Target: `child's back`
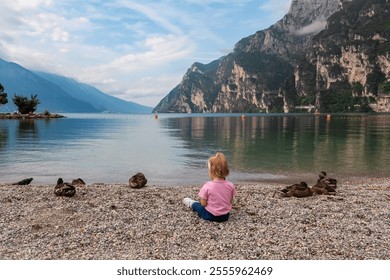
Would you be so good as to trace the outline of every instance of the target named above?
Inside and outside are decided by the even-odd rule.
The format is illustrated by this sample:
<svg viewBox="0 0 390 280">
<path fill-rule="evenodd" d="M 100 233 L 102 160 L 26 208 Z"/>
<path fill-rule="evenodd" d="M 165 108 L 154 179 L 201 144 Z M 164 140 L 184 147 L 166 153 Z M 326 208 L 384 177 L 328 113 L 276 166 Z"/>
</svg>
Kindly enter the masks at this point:
<svg viewBox="0 0 390 280">
<path fill-rule="evenodd" d="M 224 178 L 229 175 L 228 163 L 225 157 L 222 153 L 218 153 L 208 160 L 209 177 L 213 180 L 205 183 L 199 192 L 200 202 L 195 201 L 189 198 L 184 198 L 183 203 L 197 212 L 200 217 L 206 220 L 221 222 L 228 220 L 230 212 L 232 208 L 232 201 L 236 193 L 235 185 Z"/>
</svg>

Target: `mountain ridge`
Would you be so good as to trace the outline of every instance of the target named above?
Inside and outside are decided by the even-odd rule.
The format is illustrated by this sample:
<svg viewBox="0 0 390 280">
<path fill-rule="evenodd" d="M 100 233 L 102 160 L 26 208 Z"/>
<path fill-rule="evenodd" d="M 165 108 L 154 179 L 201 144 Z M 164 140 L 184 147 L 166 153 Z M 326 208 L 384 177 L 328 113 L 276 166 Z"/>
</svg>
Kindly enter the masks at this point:
<svg viewBox="0 0 390 280">
<path fill-rule="evenodd" d="M 8 103 L 4 105 L 0 106 L 0 111 L 5 112 L 12 112 L 17 109 L 12 102 L 12 96 L 15 94 L 29 97 L 32 94 L 37 94 L 40 101 L 37 111 L 47 110 L 51 112 L 66 113 L 98 113 L 102 112 L 121 113 L 150 113 L 152 108 L 135 103 L 122 100 L 106 94 L 91 86 L 83 83 L 80 83 L 73 79 L 50 73 L 29 70 L 18 64 L 0 59 L 0 83 L 4 86 L 5 90 L 8 94 Z"/>
<path fill-rule="evenodd" d="M 90 104 L 100 112 L 123 113 L 140 113 L 151 112 L 152 108 L 135 103 L 130 101 L 126 101 L 113 96 L 108 95 L 94 87 L 84 83 L 79 82 L 74 79 L 50 73 L 35 71 L 36 74 L 58 85 L 68 93 L 72 97 L 82 101 Z M 106 104 L 110 104 L 109 108 Z M 131 109 L 128 108 L 131 106 Z"/>
<path fill-rule="evenodd" d="M 315 35 L 315 31 L 297 36 L 297 31 L 321 18 L 330 16 L 338 7 L 338 0 L 323 0 L 317 1 L 293 0 L 289 12 L 280 20 L 265 30 L 258 31 L 254 34 L 241 39 L 235 44 L 233 52 L 210 63 L 207 67 L 215 66 L 214 70 L 207 73 L 200 73 L 194 63 L 183 77 L 182 82 L 163 99 L 153 110 L 159 112 L 191 112 L 195 113 L 208 112 L 270 112 L 275 108 L 283 107 L 283 99 L 280 90 L 293 83 L 294 64 L 302 58 L 311 38 Z M 303 6 L 306 6 L 307 13 L 302 13 Z"/>
<path fill-rule="evenodd" d="M 365 26 L 364 22 L 370 19 L 364 13 L 382 20 L 389 18 L 388 0 L 370 0 L 366 1 L 356 0 L 293 0 L 288 14 L 272 26 L 240 40 L 235 45 L 233 52 L 203 67 L 209 69 L 208 73 L 199 71 L 202 67 L 195 63 L 188 69 L 181 82 L 154 108 L 154 112 L 190 112 L 194 113 L 211 112 L 285 112 L 316 111 L 321 112 L 371 110 L 390 111 L 390 105 L 373 91 L 364 90 L 364 98 L 354 92 L 355 83 L 340 59 L 349 60 L 345 57 L 341 57 L 335 52 L 332 57 L 323 54 L 321 58 L 316 56 L 321 53 L 331 53 L 333 49 L 340 50 L 345 47 L 345 41 L 339 40 L 335 42 L 327 35 L 330 29 L 334 28 L 334 19 L 341 14 L 357 13 L 355 17 L 343 22 L 346 17 L 340 18 L 339 29 L 359 37 L 354 31 L 354 25 L 361 20 L 360 25 Z M 390 81 L 389 51 L 387 50 L 383 56 L 371 61 L 369 67 L 364 71 L 364 75 L 369 76 L 378 68 L 383 82 L 382 88 L 388 88 L 386 81 Z M 347 96 L 324 93 L 334 90 L 343 90 L 337 84 L 335 79 L 328 77 L 339 74 L 343 76 L 340 79 L 349 83 L 343 83 Z M 386 32 L 376 34 L 384 41 L 376 40 L 381 46 L 389 43 L 390 37 Z M 327 102 L 340 102 L 336 99 L 348 99 L 342 106 L 326 106 Z M 361 61 L 353 59 L 351 68 L 358 68 Z M 322 79 L 329 82 L 325 88 L 317 82 Z M 328 40 L 328 44 L 315 44 L 321 40 Z M 378 56 L 375 52 L 365 53 L 365 55 Z M 332 64 L 332 69 L 327 69 L 327 64 Z M 367 9 L 361 10 L 362 2 Z M 323 75 L 318 71 L 329 71 Z M 364 48 L 364 40 L 359 45 Z M 364 89 L 368 89 L 365 84 L 361 84 Z"/>
</svg>

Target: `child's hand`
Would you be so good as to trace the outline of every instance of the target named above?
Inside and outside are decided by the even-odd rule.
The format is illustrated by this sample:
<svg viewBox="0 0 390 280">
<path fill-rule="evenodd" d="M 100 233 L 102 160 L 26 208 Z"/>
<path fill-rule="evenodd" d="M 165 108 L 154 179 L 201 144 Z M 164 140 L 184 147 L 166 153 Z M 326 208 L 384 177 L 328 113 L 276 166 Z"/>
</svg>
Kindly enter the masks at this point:
<svg viewBox="0 0 390 280">
<path fill-rule="evenodd" d="M 206 207 L 207 205 L 207 200 L 206 200 L 202 198 L 200 198 L 200 202 L 202 206 Z"/>
</svg>

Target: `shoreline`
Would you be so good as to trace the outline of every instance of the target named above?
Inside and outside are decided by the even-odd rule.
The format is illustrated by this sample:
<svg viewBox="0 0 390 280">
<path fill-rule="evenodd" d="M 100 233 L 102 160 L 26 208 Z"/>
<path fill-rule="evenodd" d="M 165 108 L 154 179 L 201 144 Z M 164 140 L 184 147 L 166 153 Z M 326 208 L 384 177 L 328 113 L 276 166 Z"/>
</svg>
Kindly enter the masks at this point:
<svg viewBox="0 0 390 280">
<path fill-rule="evenodd" d="M 241 173 L 233 170 L 232 174 L 227 179 L 235 184 L 242 185 L 262 185 L 267 184 L 285 186 L 291 185 L 295 183 L 306 182 L 310 186 L 314 185 L 317 181 L 318 175 L 313 172 L 299 172 L 289 171 L 272 173 L 268 172 L 262 174 L 250 173 Z M 154 186 L 163 188 L 175 186 L 180 187 L 200 187 L 209 179 L 202 169 L 202 177 L 194 177 L 193 179 L 183 182 L 180 178 L 170 179 L 153 177 L 145 173 L 148 180 L 148 186 Z M 335 178 L 347 183 L 353 182 L 357 182 L 360 184 L 375 184 L 379 181 L 386 181 L 390 182 L 390 176 L 382 174 L 374 174 L 371 176 L 368 174 L 362 174 L 354 175 L 342 173 L 336 173 L 332 172 L 330 175 L 331 178 Z M 70 182 L 73 178 L 64 174 L 45 176 L 36 174 L 33 178 L 33 180 L 29 185 L 42 186 L 54 186 L 58 178 L 61 177 Z M 131 176 L 128 175 L 116 180 L 91 180 L 90 178 L 82 176 L 87 185 L 126 185 Z M 12 176 L 3 176 L 0 186 L 5 185 L 10 185 L 27 178 L 26 174 L 20 175 L 13 174 Z"/>
<path fill-rule="evenodd" d="M 78 188 L 74 197 L 55 197 L 53 185 L 37 185 L 19 186 L 0 183 L 0 223 L 3 229 L 0 233 L 0 260 L 12 259 L 103 260 L 125 259 L 166 260 L 244 259 L 249 260 L 261 259 L 274 260 L 355 260 L 390 259 L 390 207 L 390 178 L 340 178 L 336 196 L 315 196 L 304 198 L 287 198 L 273 197 L 274 192 L 286 186 L 279 182 L 236 183 L 238 193 L 229 221 L 222 223 L 215 223 L 202 220 L 191 210 L 182 204 L 182 199 L 187 196 L 196 199 L 200 186 L 150 186 L 140 189 L 131 189 L 127 184 L 92 184 Z"/>
<path fill-rule="evenodd" d="M 12 113 L 0 113 L 0 121 L 1 119 L 6 120 L 23 120 L 27 119 L 31 120 L 38 119 L 51 119 L 66 118 L 65 116 L 55 113 L 32 113 L 28 114 Z"/>
</svg>

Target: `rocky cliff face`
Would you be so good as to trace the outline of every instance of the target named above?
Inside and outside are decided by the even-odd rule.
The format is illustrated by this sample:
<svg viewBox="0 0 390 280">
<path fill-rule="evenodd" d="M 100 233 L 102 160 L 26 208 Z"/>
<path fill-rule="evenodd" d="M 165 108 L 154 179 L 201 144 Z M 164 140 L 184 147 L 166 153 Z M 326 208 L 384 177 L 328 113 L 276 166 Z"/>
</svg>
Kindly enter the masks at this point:
<svg viewBox="0 0 390 280">
<path fill-rule="evenodd" d="M 355 0 L 351 1 L 341 1 L 340 10 L 328 19 L 328 25 L 325 30 L 313 38 L 310 49 L 304 60 L 295 68 L 295 80 L 298 96 L 311 97 L 316 100 L 316 110 L 322 112 L 345 111 L 365 111 L 370 106 L 377 111 L 390 111 L 388 104 L 388 98 L 390 82 L 390 4 L 388 0 Z"/>
<path fill-rule="evenodd" d="M 380 78 L 382 83 L 389 79 L 388 67 L 389 63 L 388 36 L 389 25 L 386 21 L 386 8 L 389 0 L 376 1 L 348 0 L 293 0 L 288 14 L 273 26 L 241 40 L 235 45 L 234 52 L 207 65 L 194 63 L 184 76 L 182 82 L 165 97 L 153 111 L 163 112 L 290 112 L 306 108 L 315 108 L 320 112 L 330 109 L 324 105 L 334 96 L 335 85 L 343 85 L 346 91 L 353 89 L 356 96 L 365 97 L 370 96 L 379 98 L 380 91 L 376 82 Z M 381 29 L 373 33 L 371 29 L 378 20 L 382 21 Z M 356 44 L 370 40 L 370 46 Z M 359 53 L 368 59 L 356 60 Z M 372 58 L 372 50 L 378 50 L 376 58 Z M 366 30 L 364 35 L 352 29 Z M 378 79 L 375 73 L 382 73 Z M 371 72 L 376 77 L 369 77 Z M 354 7 L 351 13 L 349 7 Z M 365 25 L 366 20 L 371 24 Z M 384 100 L 381 104 L 387 104 Z M 348 82 L 350 87 L 345 86 Z"/>
</svg>

